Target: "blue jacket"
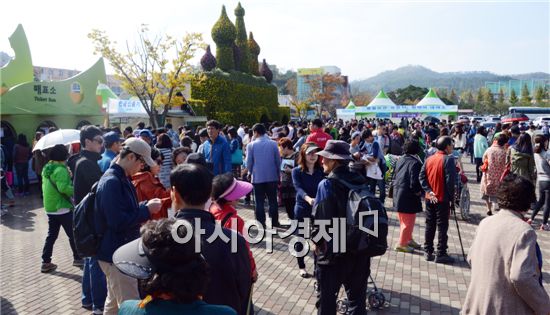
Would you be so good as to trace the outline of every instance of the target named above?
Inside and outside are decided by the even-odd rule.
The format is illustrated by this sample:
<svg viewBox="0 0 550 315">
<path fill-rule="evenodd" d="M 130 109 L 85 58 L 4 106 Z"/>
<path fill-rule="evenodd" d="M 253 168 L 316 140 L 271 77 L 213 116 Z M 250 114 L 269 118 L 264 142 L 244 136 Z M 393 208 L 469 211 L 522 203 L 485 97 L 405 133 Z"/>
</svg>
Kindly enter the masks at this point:
<svg viewBox="0 0 550 315">
<path fill-rule="evenodd" d="M 247 158 L 246 165 L 249 172 L 252 176 L 252 183 L 254 184 L 274 182 L 279 182 L 281 161 L 279 150 L 276 142 L 263 135 L 247 145 Z"/>
<path fill-rule="evenodd" d="M 149 219 L 150 215 L 145 203 L 138 204 L 135 188 L 125 174 L 124 169 L 117 164 L 113 164 L 101 178 L 98 185 L 95 204 L 98 211 L 95 216 L 95 224 L 96 228 L 103 236 L 100 247 L 97 254 L 97 259 L 108 262 L 112 262 L 112 256 L 115 250 L 121 246 L 140 237 L 139 231 L 141 224 Z"/>
<path fill-rule="evenodd" d="M 247 245 L 245 239 L 235 231 L 224 228 L 220 229 L 227 239 L 236 238 L 236 251 L 232 252 L 231 246 L 231 241 L 226 242 L 215 233 L 216 229 L 221 227 L 217 224 L 214 217 L 211 213 L 201 209 L 181 209 L 176 214 L 176 218 L 189 221 L 197 233 L 196 219 L 201 227 L 201 246 L 200 251 L 210 267 L 210 281 L 203 298 L 206 303 L 221 305 L 226 305 L 232 308 L 239 314 L 246 314 L 252 283 L 250 262 Z M 206 241 L 212 237 L 213 241 Z"/>
<path fill-rule="evenodd" d="M 228 143 L 226 139 L 220 135 L 216 139 L 213 146 L 210 139 L 203 143 L 203 151 L 206 161 L 212 165 L 212 170 L 215 175 L 223 174 L 232 171 L 231 156 L 230 148 Z"/>
<path fill-rule="evenodd" d="M 306 217 L 311 217 L 312 206 L 308 203 L 304 199 L 306 195 L 310 197 L 315 199 L 317 192 L 318 184 L 323 180 L 324 176 L 323 170 L 316 167 L 312 175 L 302 171 L 299 166 L 292 169 L 292 179 L 294 186 L 296 190 L 296 204 L 294 209 L 295 217 L 298 219 L 302 219 Z"/>
<path fill-rule="evenodd" d="M 100 168 L 102 173 L 106 172 L 109 168 L 112 161 L 116 156 L 117 155 L 114 151 L 107 149 L 106 149 L 104 153 L 101 156 L 101 160 L 98 161 L 98 164 Z"/>
</svg>

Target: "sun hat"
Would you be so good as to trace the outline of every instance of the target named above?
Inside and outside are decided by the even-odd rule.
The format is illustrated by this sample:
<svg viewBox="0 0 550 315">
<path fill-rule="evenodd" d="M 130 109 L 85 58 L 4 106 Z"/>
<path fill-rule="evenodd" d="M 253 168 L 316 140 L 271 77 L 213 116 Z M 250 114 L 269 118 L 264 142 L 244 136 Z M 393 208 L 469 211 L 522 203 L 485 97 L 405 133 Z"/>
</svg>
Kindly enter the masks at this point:
<svg viewBox="0 0 550 315">
<path fill-rule="evenodd" d="M 337 160 L 353 160 L 353 159 L 350 153 L 350 148 L 349 144 L 344 141 L 338 140 L 329 140 L 326 144 L 325 149 L 316 153 L 325 158 Z"/>
<path fill-rule="evenodd" d="M 170 261 L 156 257 L 152 253 L 150 249 L 145 246 L 141 237 L 120 247 L 115 251 L 112 257 L 113 263 L 118 270 L 124 274 L 130 277 L 142 280 L 150 279 L 155 273 L 176 272 L 180 269 L 184 270 L 189 268 L 189 262 L 204 260 L 204 257 L 199 253 L 195 253 L 194 245 L 194 241 L 183 243 L 175 242 L 170 245 L 171 249 Z"/>
<path fill-rule="evenodd" d="M 246 195 L 251 192 L 253 188 L 252 184 L 243 181 L 237 180 L 234 177 L 232 184 L 217 198 L 220 199 L 222 198 L 228 201 L 233 201 L 238 200 Z"/>
<path fill-rule="evenodd" d="M 156 165 L 155 161 L 151 157 L 151 147 L 143 140 L 139 138 L 129 138 L 123 143 L 123 147 L 136 154 L 140 155 L 144 160 L 147 165 L 151 167 Z"/>
<path fill-rule="evenodd" d="M 321 148 L 315 144 L 308 144 L 308 147 L 305 152 L 307 154 L 309 154 L 313 152 L 317 152 L 321 150 Z"/>
</svg>

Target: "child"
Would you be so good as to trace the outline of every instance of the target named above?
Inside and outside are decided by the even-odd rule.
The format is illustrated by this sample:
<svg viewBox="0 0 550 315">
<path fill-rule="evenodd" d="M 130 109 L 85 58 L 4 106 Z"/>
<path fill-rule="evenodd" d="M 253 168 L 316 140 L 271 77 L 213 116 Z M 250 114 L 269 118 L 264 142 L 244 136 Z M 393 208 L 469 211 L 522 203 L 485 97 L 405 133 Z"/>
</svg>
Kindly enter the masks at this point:
<svg viewBox="0 0 550 315">
<path fill-rule="evenodd" d="M 244 228 L 244 221 L 237 213 L 235 207 L 239 200 L 252 191 L 252 184 L 242 181 L 237 180 L 234 178 L 232 173 L 224 173 L 216 176 L 213 181 L 211 198 L 213 202 L 210 208 L 210 212 L 212 213 L 216 220 L 221 221 L 222 227 L 229 229 L 236 228 L 236 232 L 242 235 Z M 252 283 L 256 282 L 258 274 L 256 268 L 255 261 L 249 248 L 249 253 L 252 275 Z M 231 222 L 236 221 L 234 226 Z"/>
</svg>

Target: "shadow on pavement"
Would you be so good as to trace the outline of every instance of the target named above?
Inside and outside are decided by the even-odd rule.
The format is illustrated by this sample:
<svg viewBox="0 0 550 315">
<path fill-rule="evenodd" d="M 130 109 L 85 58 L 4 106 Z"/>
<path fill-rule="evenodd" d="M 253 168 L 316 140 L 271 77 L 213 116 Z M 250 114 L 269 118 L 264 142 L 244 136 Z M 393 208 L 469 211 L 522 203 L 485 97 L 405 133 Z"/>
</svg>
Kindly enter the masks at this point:
<svg viewBox="0 0 550 315">
<path fill-rule="evenodd" d="M 390 306 L 376 311 L 377 314 L 394 313 L 405 314 L 416 312 L 411 308 L 416 306 L 420 308 L 417 313 L 423 313 L 428 312 L 446 314 L 446 313 L 453 314 L 459 314 L 460 309 L 448 305 L 442 304 L 413 295 L 406 293 L 402 293 L 389 290 L 381 290 Z M 400 305 L 405 305 L 409 306 L 401 310 Z"/>
<path fill-rule="evenodd" d="M 29 210 L 24 210 L 20 208 L 9 208 L 8 213 L 1 217 L 1 224 L 11 229 L 18 230 L 24 232 L 30 232 L 34 231 L 34 219 L 37 215 Z"/>
<path fill-rule="evenodd" d="M 73 280 L 79 283 L 83 282 L 82 281 L 82 276 L 80 275 L 70 273 L 66 273 L 61 271 L 56 271 L 49 273 L 52 275 L 68 279 Z"/>
<path fill-rule="evenodd" d="M 2 297 L 0 297 L 0 313 L 4 315 L 14 315 L 18 314 L 17 312 L 10 301 Z"/>
</svg>

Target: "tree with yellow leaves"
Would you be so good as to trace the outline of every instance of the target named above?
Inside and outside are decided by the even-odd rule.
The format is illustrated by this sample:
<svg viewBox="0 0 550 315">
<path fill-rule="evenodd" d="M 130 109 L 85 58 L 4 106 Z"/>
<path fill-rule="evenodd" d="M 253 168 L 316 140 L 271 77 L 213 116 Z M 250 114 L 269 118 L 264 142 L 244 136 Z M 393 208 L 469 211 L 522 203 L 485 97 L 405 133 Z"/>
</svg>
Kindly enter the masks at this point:
<svg viewBox="0 0 550 315">
<path fill-rule="evenodd" d="M 178 40 L 169 35 L 157 36 L 153 39 L 150 38 L 148 25 L 142 24 L 138 32 L 139 40 L 132 48 L 126 41 L 126 52 L 119 52 L 116 47 L 116 41 L 112 41 L 104 31 L 93 29 L 88 35 L 94 44 L 95 52 L 107 59 L 115 71 L 116 78 L 121 81 L 123 87 L 129 94 L 138 98 L 149 116 L 150 124 L 155 128 L 164 124 L 168 110 L 173 107 L 179 107 L 184 104 L 184 99 L 176 94 L 183 91 L 188 80 L 188 75 L 192 69 L 189 62 L 194 56 L 197 50 L 205 47 L 200 33 L 188 33 L 182 40 Z"/>
</svg>

